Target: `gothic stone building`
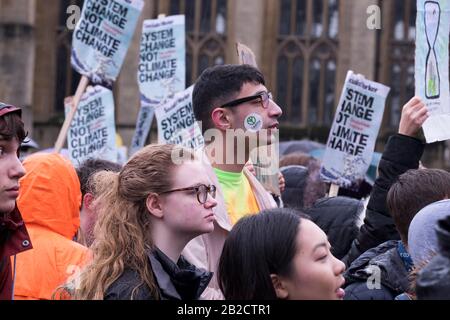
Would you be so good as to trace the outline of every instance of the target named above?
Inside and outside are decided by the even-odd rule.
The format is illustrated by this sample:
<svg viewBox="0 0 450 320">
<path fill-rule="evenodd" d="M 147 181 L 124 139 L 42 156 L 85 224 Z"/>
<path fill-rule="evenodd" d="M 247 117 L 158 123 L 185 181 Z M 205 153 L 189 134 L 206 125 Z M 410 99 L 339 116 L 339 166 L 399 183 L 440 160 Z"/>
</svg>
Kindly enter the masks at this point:
<svg viewBox="0 0 450 320">
<path fill-rule="evenodd" d="M 131 142 L 139 106 L 139 97 L 136 77 L 141 26 L 143 20 L 155 18 L 160 14 L 185 14 L 187 37 L 187 85 L 192 84 L 204 68 L 215 64 L 238 63 L 234 44 L 241 41 L 255 52 L 258 64 L 268 80 L 268 86 L 284 112 L 280 134 L 282 140 L 308 138 L 325 143 L 347 70 L 352 70 L 391 87 L 376 150 L 381 151 L 388 135 L 397 130 L 402 105 L 414 95 L 414 49 L 416 0 L 179 0 L 145 0 L 145 6 L 139 23 L 120 75 L 114 86 L 117 128 L 126 146 Z M 0 0 L 0 100 L 26 107 L 25 122 L 32 137 L 44 148 L 53 146 L 64 118 L 63 111 L 63 98 L 74 94 L 79 78 L 70 66 L 72 5 L 82 7 L 83 0 Z M 450 162 L 445 142 L 427 146 L 424 165 L 446 167 Z M 156 133 L 152 132 L 150 139 L 155 141 Z"/>
</svg>

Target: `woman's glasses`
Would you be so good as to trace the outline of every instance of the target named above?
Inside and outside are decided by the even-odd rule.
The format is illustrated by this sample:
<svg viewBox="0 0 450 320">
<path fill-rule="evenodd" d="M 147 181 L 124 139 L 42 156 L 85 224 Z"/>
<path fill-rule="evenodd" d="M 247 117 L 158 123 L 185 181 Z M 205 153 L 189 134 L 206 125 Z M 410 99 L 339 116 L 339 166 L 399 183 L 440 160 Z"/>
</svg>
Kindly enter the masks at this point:
<svg viewBox="0 0 450 320">
<path fill-rule="evenodd" d="M 185 188 L 171 190 L 160 193 L 162 194 L 175 192 L 182 191 L 189 191 L 193 190 L 196 192 L 198 203 L 202 204 L 206 203 L 208 195 L 209 193 L 213 199 L 214 198 L 216 197 L 216 186 L 212 185 L 207 186 L 203 184 L 197 186 Z"/>
</svg>

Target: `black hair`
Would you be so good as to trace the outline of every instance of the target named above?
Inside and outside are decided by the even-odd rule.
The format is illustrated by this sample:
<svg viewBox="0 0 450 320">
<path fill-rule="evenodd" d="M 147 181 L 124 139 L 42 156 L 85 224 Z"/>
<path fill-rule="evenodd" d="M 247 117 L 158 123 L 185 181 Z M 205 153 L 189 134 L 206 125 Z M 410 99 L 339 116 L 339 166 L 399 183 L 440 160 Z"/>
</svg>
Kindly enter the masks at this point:
<svg viewBox="0 0 450 320">
<path fill-rule="evenodd" d="M 263 211 L 255 215 L 245 217 L 238 221 L 229 234 L 225 242 L 219 262 L 218 273 L 219 286 L 227 300 L 273 300 L 277 298 L 270 275 L 275 274 L 289 277 L 293 271 L 293 259 L 298 249 L 296 245 L 296 239 L 300 228 L 301 218 L 309 219 L 306 215 L 296 210 L 284 208 L 277 208 Z"/>
<path fill-rule="evenodd" d="M 106 171 L 119 172 L 122 167 L 121 165 L 110 161 L 90 158 L 86 160 L 79 166 L 76 169 L 77 174 L 80 181 L 81 190 L 83 198 L 87 192 L 92 192 L 89 181 L 91 176 L 95 173 L 99 171 Z"/>
<path fill-rule="evenodd" d="M 206 69 L 196 81 L 193 92 L 193 108 L 195 117 L 197 121 L 201 121 L 202 125 L 202 133 L 213 127 L 211 119 L 211 113 L 215 108 L 220 106 L 237 96 L 245 83 L 255 83 L 265 85 L 264 75 L 259 70 L 249 65 L 220 65 Z"/>
<path fill-rule="evenodd" d="M 4 115 L 0 117 L 0 135 L 2 139 L 8 140 L 12 140 L 13 138 L 17 138 L 20 144 L 24 141 L 27 135 L 24 128 L 24 124 L 19 113 L 15 112 L 11 112 Z"/>
</svg>

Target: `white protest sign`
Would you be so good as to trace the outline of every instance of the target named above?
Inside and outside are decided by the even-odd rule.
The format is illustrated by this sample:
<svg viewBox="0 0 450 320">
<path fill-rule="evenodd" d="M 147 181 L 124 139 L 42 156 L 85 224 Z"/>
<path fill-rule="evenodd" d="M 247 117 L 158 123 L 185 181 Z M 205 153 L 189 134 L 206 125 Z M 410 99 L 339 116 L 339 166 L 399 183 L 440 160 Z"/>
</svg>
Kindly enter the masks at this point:
<svg viewBox="0 0 450 320">
<path fill-rule="evenodd" d="M 154 20 L 146 20 L 143 25 L 140 50 L 140 60 L 137 77 L 141 95 L 141 107 L 136 124 L 136 130 L 132 140 L 131 149 L 130 153 L 133 154 L 144 146 L 152 123 L 155 108 L 176 93 L 185 90 L 186 65 L 185 62 L 186 51 L 185 46 L 185 19 L 184 15 L 177 15 Z"/>
<path fill-rule="evenodd" d="M 131 145 L 130 152 L 130 156 L 131 156 L 141 149 L 144 146 L 148 136 L 154 116 L 155 112 L 155 108 L 152 106 L 148 106 L 143 105 L 140 108 L 137 120 L 136 127 L 132 140 Z"/>
<path fill-rule="evenodd" d="M 344 188 L 355 189 L 363 180 L 372 158 L 377 137 L 383 116 L 386 98 L 390 90 L 387 86 L 366 79 L 361 75 L 356 75 L 350 70 L 347 75 L 328 140 L 321 168 L 321 175 L 322 179 Z"/>
<path fill-rule="evenodd" d="M 246 64 L 256 67 L 254 68 L 258 68 L 256 61 L 256 58 L 252 50 L 243 44 L 241 43 L 236 43 L 236 47 L 240 64 Z"/>
<path fill-rule="evenodd" d="M 172 99 L 168 99 L 165 103 L 156 108 L 156 116 L 158 123 L 158 139 L 160 144 L 173 144 L 182 146 L 193 149 L 198 149 L 204 147 L 204 140 L 199 126 L 194 117 L 192 102 L 193 85 L 186 90 L 176 94 Z"/>
<path fill-rule="evenodd" d="M 143 0 L 86 0 L 83 6 L 81 17 L 76 26 L 73 35 L 71 62 L 74 69 L 81 74 L 87 76 L 94 83 L 100 83 L 110 85 L 115 81 L 118 75 L 135 30 L 138 19 L 144 5 Z"/>
<path fill-rule="evenodd" d="M 430 116 L 423 125 L 425 137 L 428 143 L 450 139 L 450 125 L 449 76 L 448 72 L 449 68 L 449 46 L 450 2 L 447 0 L 437 0 L 433 1 L 417 0 L 416 41 L 415 72 L 415 77 L 416 95 L 420 97 L 426 105 L 429 112 Z"/>
<path fill-rule="evenodd" d="M 143 105 L 157 106 L 167 98 L 185 89 L 186 66 L 185 31 L 185 19 L 184 15 L 179 15 L 153 20 L 148 20 L 144 21 L 141 40 L 140 53 L 140 62 L 138 68 L 138 82 L 141 94 L 141 100 Z"/>
<path fill-rule="evenodd" d="M 84 94 L 80 102 L 69 130 L 68 135 L 68 147 L 71 161 L 75 166 L 89 158 L 95 158 L 108 160 L 113 162 L 117 161 L 116 138 L 116 134 L 114 116 L 114 106 L 113 95 L 111 91 L 100 86 L 96 86 L 93 88 L 89 88 Z M 70 97 L 66 101 L 66 115 L 70 112 L 71 104 Z"/>
</svg>

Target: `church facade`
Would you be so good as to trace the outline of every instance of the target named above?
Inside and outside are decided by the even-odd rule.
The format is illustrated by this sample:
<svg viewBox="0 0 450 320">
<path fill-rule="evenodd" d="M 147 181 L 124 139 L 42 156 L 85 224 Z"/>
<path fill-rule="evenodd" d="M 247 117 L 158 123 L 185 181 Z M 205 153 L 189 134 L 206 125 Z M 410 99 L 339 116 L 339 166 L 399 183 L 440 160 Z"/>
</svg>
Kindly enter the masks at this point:
<svg viewBox="0 0 450 320">
<path fill-rule="evenodd" d="M 352 70 L 391 87 L 377 148 L 380 152 L 388 135 L 397 130 L 402 105 L 414 95 L 415 0 L 182 0 L 145 0 L 145 5 L 138 26 L 119 77 L 114 86 L 116 126 L 125 145 L 129 145 L 133 134 L 139 107 L 139 94 L 136 75 L 139 56 L 139 46 L 142 20 L 155 18 L 160 14 L 185 14 L 187 35 L 186 84 L 190 86 L 207 66 L 225 63 L 237 63 L 235 42 L 241 42 L 253 50 L 260 68 L 266 76 L 269 88 L 284 112 L 280 134 L 282 140 L 308 138 L 325 143 L 347 71 Z M 64 98 L 75 93 L 79 77 L 70 65 L 71 40 L 76 8 L 81 8 L 84 0 L 0 0 L 0 99 L 24 107 L 26 126 L 32 138 L 44 148 L 53 146 L 64 118 Z M 425 156 L 425 165 L 443 167 L 450 166 L 450 152 L 445 142 L 429 146 Z M 152 131 L 149 141 L 156 141 L 156 131 Z"/>
</svg>

